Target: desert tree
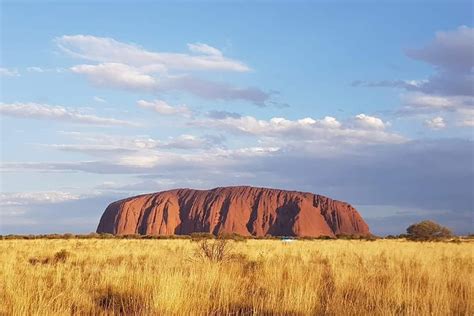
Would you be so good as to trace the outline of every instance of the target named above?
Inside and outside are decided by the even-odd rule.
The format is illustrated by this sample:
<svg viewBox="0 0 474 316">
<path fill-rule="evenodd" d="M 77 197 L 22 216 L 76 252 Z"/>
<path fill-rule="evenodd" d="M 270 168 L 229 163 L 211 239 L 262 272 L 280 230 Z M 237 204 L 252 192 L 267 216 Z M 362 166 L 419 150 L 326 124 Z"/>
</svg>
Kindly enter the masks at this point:
<svg viewBox="0 0 474 316">
<path fill-rule="evenodd" d="M 429 220 L 425 220 L 411 225 L 407 229 L 407 234 L 409 239 L 416 240 L 433 240 L 445 238 L 453 236 L 451 230 L 446 227 L 442 226 L 437 223 Z"/>
</svg>

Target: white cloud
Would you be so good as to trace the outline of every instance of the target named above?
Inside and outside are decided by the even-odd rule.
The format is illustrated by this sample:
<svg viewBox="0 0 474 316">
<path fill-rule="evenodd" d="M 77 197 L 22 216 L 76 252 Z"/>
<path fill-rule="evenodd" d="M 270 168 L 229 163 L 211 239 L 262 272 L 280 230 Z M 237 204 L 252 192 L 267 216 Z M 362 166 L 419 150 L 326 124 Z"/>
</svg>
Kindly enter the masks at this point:
<svg viewBox="0 0 474 316">
<path fill-rule="evenodd" d="M 163 115 L 176 115 L 191 116 L 192 112 L 186 105 L 174 106 L 169 105 L 168 103 L 162 100 L 156 100 L 150 101 L 140 100 L 136 102 L 138 106 L 145 109 L 149 109 Z"/>
<path fill-rule="evenodd" d="M 321 125 L 330 128 L 340 128 L 341 126 L 341 124 L 336 118 L 327 116 L 318 122 L 321 124 Z"/>
<path fill-rule="evenodd" d="M 410 93 L 402 96 L 402 100 L 405 105 L 414 109 L 444 110 L 449 110 L 457 108 L 467 107 L 474 106 L 474 98 L 466 96 L 443 96 L 420 93 Z"/>
<path fill-rule="evenodd" d="M 291 144 L 291 146 L 296 146 L 300 145 L 304 147 L 307 143 L 320 144 L 324 144 L 337 147 L 343 144 L 402 143 L 407 139 L 395 133 L 386 132 L 384 129 L 386 125 L 381 119 L 361 114 L 354 118 L 356 125 L 349 123 L 344 125 L 332 117 L 326 117 L 322 119 L 305 118 L 298 120 L 290 120 L 283 118 L 273 118 L 269 120 L 259 120 L 252 116 L 232 117 L 226 117 L 222 119 L 211 119 L 195 120 L 189 123 L 192 125 L 219 130 L 232 132 L 236 132 L 254 136 L 261 139 L 261 141 L 272 144 Z"/>
<path fill-rule="evenodd" d="M 221 148 L 224 139 L 221 137 L 210 135 L 201 136 L 186 134 L 174 137 L 170 137 L 165 140 L 160 140 L 146 135 L 130 136 L 111 135 L 96 133 L 72 132 L 61 132 L 62 135 L 68 136 L 73 139 L 73 143 L 61 144 L 39 144 L 40 146 L 63 151 L 76 152 L 80 152 L 88 155 L 110 159 L 116 159 L 120 158 L 127 159 L 134 159 L 138 156 L 142 157 L 153 157 L 157 155 L 162 154 L 166 151 L 172 151 L 176 149 L 183 150 L 196 150 L 207 151 L 213 148 Z"/>
<path fill-rule="evenodd" d="M 60 49 L 72 56 L 101 63 L 121 63 L 139 67 L 141 66 L 158 65 L 166 69 L 189 70 L 215 70 L 245 72 L 251 69 L 242 62 L 227 58 L 221 55 L 220 51 L 208 45 L 200 43 L 194 44 L 190 44 L 189 47 L 194 53 L 203 53 L 203 55 L 192 55 L 181 53 L 155 52 L 147 50 L 136 45 L 123 43 L 111 38 L 97 37 L 89 35 L 65 35 L 54 39 Z"/>
<path fill-rule="evenodd" d="M 0 193 L 0 206 L 18 206 L 34 204 L 48 204 L 66 202 L 64 201 L 78 200 L 80 196 L 72 193 L 59 191 L 47 191 L 43 192 L 22 192 L 4 193 Z"/>
<path fill-rule="evenodd" d="M 223 55 L 221 51 L 213 47 L 203 43 L 190 43 L 192 44 L 188 44 L 188 46 L 189 50 L 195 53 L 200 53 L 208 55 L 221 56 Z"/>
<path fill-rule="evenodd" d="M 61 132 L 61 134 L 71 137 L 77 143 L 69 144 L 43 144 L 43 146 L 63 151 L 71 151 L 87 153 L 94 156 L 109 157 L 114 157 L 122 155 L 127 155 L 134 152 L 148 152 L 153 149 L 156 149 L 161 143 L 160 141 L 148 136 L 129 136 L 111 135 L 94 133 L 74 132 Z"/>
<path fill-rule="evenodd" d="M 436 130 L 442 129 L 446 127 L 446 124 L 443 118 L 441 117 L 434 117 L 434 118 L 426 120 L 425 123 L 425 125 L 429 128 Z"/>
<path fill-rule="evenodd" d="M 55 106 L 46 104 L 32 103 L 34 102 L 26 103 L 16 102 L 18 103 L 0 103 L 0 114 L 3 115 L 21 118 L 42 119 L 46 119 L 62 121 L 103 126 L 138 126 L 132 122 L 111 118 L 106 118 L 88 114 L 84 114 L 77 110 L 67 108 L 60 106 Z"/>
<path fill-rule="evenodd" d="M 442 96 L 419 93 L 411 93 L 403 96 L 402 99 L 404 103 L 404 107 L 398 112 L 403 115 L 422 115 L 420 116 L 431 114 L 437 115 L 450 116 L 455 121 L 455 125 L 462 127 L 472 127 L 474 119 L 474 97 L 468 96 Z M 427 119 L 425 125 L 430 126 Z"/>
<path fill-rule="evenodd" d="M 120 157 L 116 160 L 117 165 L 126 167 L 143 168 L 151 168 L 160 164 L 165 164 L 167 159 L 167 155 L 160 154 L 150 155 L 134 154 L 136 155 L 128 155 Z"/>
<path fill-rule="evenodd" d="M 15 69 L 9 69 L 1 67 L 0 68 L 0 76 L 16 77 L 20 75 L 18 71 Z"/>
<path fill-rule="evenodd" d="M 359 114 L 355 116 L 355 122 L 360 126 L 364 128 L 373 129 L 384 129 L 385 127 L 385 123 L 379 118 L 363 114 Z"/>
<path fill-rule="evenodd" d="M 194 135 L 185 134 L 174 138 L 169 139 L 171 140 L 163 147 L 182 149 L 197 149 L 206 147 L 206 139 L 198 137 Z"/>
<path fill-rule="evenodd" d="M 151 76 L 139 70 L 138 68 L 119 63 L 102 63 L 104 64 L 92 65 L 78 65 L 71 68 L 73 72 L 86 75 L 91 82 L 96 85 L 106 87 L 114 87 L 126 89 L 152 90 L 157 86 L 157 81 Z"/>
</svg>

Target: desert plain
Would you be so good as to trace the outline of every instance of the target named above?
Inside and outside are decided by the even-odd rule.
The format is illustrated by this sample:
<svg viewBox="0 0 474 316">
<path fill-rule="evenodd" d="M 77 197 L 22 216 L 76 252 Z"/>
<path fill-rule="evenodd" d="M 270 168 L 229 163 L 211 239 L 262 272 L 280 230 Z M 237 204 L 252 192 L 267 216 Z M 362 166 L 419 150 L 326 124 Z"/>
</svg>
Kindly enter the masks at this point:
<svg viewBox="0 0 474 316">
<path fill-rule="evenodd" d="M 288 242 L 277 239 L 254 239 L 221 241 L 181 239 L 71 239 L 0 240 L 0 315 L 472 315 L 474 311 L 473 289 L 474 243 L 468 240 L 453 242 L 415 242 L 402 239 L 354 240 L 295 240 Z M 204 252 L 209 249 L 223 251 L 217 256 Z"/>
</svg>

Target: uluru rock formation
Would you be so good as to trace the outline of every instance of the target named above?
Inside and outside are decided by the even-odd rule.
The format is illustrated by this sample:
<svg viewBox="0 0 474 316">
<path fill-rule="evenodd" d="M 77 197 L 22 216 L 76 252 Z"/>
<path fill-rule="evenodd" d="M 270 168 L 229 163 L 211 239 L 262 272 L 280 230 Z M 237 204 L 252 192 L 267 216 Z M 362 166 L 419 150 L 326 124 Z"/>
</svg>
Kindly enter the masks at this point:
<svg viewBox="0 0 474 316">
<path fill-rule="evenodd" d="M 351 234 L 366 235 L 370 234 L 368 226 L 354 207 L 346 203 L 310 193 L 244 186 L 236 187 L 221 187 L 209 190 L 179 189 L 131 197 L 111 203 L 106 209 L 97 228 L 97 233 L 163 235 L 184 235 L 196 232 L 205 232 L 214 234 L 227 233 L 235 233 L 246 236 L 334 236 L 338 234 Z"/>
</svg>

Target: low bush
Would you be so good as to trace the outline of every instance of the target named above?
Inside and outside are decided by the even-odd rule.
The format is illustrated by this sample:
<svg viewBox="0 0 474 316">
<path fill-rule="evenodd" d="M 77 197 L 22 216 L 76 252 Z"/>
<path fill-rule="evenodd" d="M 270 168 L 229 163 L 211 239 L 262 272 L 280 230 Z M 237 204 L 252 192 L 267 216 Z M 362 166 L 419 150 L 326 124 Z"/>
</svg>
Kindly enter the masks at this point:
<svg viewBox="0 0 474 316">
<path fill-rule="evenodd" d="M 320 236 L 306 236 L 296 237 L 297 240 L 331 240 L 336 238 L 329 236 L 322 235 Z"/>
<path fill-rule="evenodd" d="M 108 233 L 99 233 L 99 238 L 104 239 L 111 239 L 115 238 L 115 235 Z"/>
<path fill-rule="evenodd" d="M 352 240 L 357 240 L 363 238 L 363 236 L 355 234 L 336 234 L 337 239 Z"/>
<path fill-rule="evenodd" d="M 235 241 L 240 242 L 244 242 L 249 238 L 236 233 L 222 233 L 217 236 L 217 238 L 222 239 L 232 240 Z"/>
<path fill-rule="evenodd" d="M 216 236 L 210 233 L 202 232 L 197 232 L 195 233 L 191 233 L 190 236 L 191 240 L 194 241 L 201 241 L 207 239 L 215 239 L 216 237 Z"/>
<path fill-rule="evenodd" d="M 127 234 L 119 236 L 123 239 L 140 239 L 144 236 L 143 235 L 137 234 Z"/>
<path fill-rule="evenodd" d="M 233 256 L 231 252 L 233 246 L 230 244 L 228 239 L 218 239 L 214 240 L 204 239 L 200 241 L 198 250 L 196 251 L 196 255 L 201 258 L 206 259 L 213 262 L 220 262 L 232 260 Z"/>
</svg>

